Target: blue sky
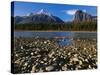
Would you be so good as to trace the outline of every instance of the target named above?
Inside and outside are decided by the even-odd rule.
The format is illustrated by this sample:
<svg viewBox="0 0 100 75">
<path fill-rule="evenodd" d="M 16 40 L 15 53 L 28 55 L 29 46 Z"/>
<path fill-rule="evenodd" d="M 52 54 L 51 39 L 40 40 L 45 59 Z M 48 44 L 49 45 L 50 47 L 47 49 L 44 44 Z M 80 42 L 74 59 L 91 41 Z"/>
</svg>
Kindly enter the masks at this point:
<svg viewBox="0 0 100 75">
<path fill-rule="evenodd" d="M 61 4 L 55 4 L 41 3 L 26 2 L 14 2 L 14 16 L 24 16 L 32 12 L 33 13 L 35 13 L 42 9 L 43 9 L 51 13 L 52 15 L 57 16 L 63 20 L 66 21 L 71 21 L 73 18 L 74 13 L 75 15 L 76 10 L 83 10 L 83 11 L 88 13 L 94 16 L 98 15 L 97 14 L 97 7 L 95 6 L 85 6 L 75 5 Z"/>
</svg>

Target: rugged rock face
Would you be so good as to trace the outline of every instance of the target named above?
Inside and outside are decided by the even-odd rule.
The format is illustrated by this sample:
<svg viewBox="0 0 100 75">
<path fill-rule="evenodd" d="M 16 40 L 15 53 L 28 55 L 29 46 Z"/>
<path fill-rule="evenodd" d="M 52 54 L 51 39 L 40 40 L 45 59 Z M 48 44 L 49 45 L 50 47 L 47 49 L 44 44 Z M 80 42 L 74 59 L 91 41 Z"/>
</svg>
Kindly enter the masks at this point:
<svg viewBox="0 0 100 75">
<path fill-rule="evenodd" d="M 87 22 L 96 20 L 96 17 L 94 18 L 95 17 L 87 13 L 82 11 L 83 10 L 77 10 L 74 16 L 74 22 L 83 22 L 83 21 Z"/>
<path fill-rule="evenodd" d="M 22 17 L 17 17 L 19 16 L 15 17 L 15 23 L 18 24 L 32 23 L 37 23 L 35 24 L 40 23 L 63 23 L 63 22 L 59 17 L 51 15 L 52 14 L 45 12 L 43 9 L 41 10 L 35 14 L 30 13 L 29 15 Z"/>
<path fill-rule="evenodd" d="M 92 16 L 93 20 L 96 21 L 97 21 L 97 16 Z"/>
</svg>

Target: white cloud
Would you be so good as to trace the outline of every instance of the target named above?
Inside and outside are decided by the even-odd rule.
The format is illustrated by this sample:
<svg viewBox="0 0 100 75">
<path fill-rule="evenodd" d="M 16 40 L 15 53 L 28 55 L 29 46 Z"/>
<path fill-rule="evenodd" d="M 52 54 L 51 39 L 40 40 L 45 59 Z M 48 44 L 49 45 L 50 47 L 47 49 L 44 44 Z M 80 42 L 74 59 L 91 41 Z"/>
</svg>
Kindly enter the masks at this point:
<svg viewBox="0 0 100 75">
<path fill-rule="evenodd" d="M 71 10 L 65 10 L 64 12 L 69 15 L 74 15 L 77 10 L 75 9 Z"/>
<path fill-rule="evenodd" d="M 78 9 L 74 9 L 70 10 L 64 10 L 65 13 L 69 15 L 74 15 Z M 86 10 L 81 10 L 84 12 L 86 12 Z"/>
</svg>

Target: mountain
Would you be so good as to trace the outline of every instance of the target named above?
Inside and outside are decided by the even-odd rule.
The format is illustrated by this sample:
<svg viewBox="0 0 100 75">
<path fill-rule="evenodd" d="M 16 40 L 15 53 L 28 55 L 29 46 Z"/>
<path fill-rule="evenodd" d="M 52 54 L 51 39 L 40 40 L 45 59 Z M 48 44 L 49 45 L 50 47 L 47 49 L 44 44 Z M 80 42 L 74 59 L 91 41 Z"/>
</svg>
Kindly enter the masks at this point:
<svg viewBox="0 0 100 75">
<path fill-rule="evenodd" d="M 23 19 L 23 17 L 17 16 L 14 18 L 14 23 L 18 23 L 22 21 Z"/>
<path fill-rule="evenodd" d="M 92 16 L 93 20 L 96 21 L 97 21 L 97 16 Z"/>
<path fill-rule="evenodd" d="M 52 16 L 52 14 L 48 12 L 43 9 L 42 9 L 35 14 L 44 14 L 50 16 Z"/>
<path fill-rule="evenodd" d="M 42 9 L 36 13 L 35 14 L 31 13 L 26 16 L 21 16 L 23 17 L 19 16 L 16 16 L 14 20 L 15 20 L 15 24 L 19 24 L 32 23 L 36 24 L 39 23 L 64 23 L 59 17 L 55 16 L 54 16 L 51 14 Z"/>
<path fill-rule="evenodd" d="M 85 21 L 86 22 L 95 21 L 97 19 L 95 15 L 95 17 L 87 13 L 82 11 L 83 10 L 77 10 L 74 16 L 74 20 L 72 21 L 77 22 L 81 22 Z"/>
</svg>

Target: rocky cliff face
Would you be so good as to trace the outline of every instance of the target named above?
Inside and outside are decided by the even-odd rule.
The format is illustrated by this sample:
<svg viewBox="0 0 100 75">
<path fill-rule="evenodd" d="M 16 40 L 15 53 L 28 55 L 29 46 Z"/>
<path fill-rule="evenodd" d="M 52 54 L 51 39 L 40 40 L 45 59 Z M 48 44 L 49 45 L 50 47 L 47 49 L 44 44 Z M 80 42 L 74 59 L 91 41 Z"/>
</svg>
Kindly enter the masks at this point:
<svg viewBox="0 0 100 75">
<path fill-rule="evenodd" d="M 87 13 L 82 11 L 83 10 L 77 10 L 74 16 L 74 20 L 72 21 L 77 22 L 85 22 L 83 21 L 88 22 L 93 21 L 97 18 L 93 19 L 95 18 L 91 15 Z"/>
</svg>

